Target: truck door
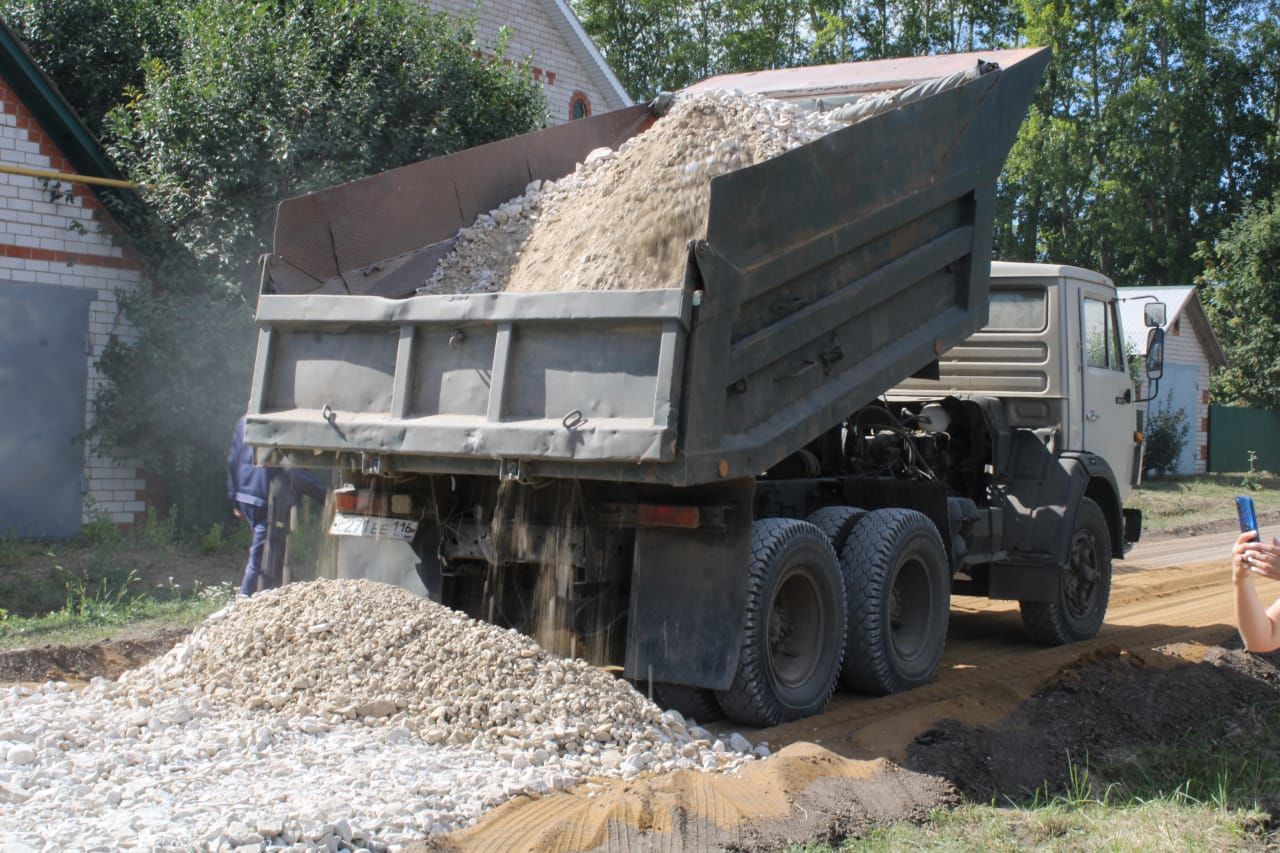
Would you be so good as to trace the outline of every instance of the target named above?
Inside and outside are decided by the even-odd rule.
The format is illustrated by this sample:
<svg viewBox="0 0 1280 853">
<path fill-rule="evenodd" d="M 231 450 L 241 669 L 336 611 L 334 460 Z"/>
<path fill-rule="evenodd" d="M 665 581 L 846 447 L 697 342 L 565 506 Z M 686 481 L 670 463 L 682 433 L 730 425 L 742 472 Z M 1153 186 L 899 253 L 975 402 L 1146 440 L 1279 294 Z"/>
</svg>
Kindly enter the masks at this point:
<svg viewBox="0 0 1280 853">
<path fill-rule="evenodd" d="M 1133 385 L 1128 372 L 1122 344 L 1123 339 L 1114 294 L 1104 287 L 1081 284 L 1080 291 L 1082 365 L 1083 449 L 1102 457 L 1109 463 L 1123 494 L 1131 481 L 1133 437 L 1136 426 L 1133 402 Z"/>
</svg>

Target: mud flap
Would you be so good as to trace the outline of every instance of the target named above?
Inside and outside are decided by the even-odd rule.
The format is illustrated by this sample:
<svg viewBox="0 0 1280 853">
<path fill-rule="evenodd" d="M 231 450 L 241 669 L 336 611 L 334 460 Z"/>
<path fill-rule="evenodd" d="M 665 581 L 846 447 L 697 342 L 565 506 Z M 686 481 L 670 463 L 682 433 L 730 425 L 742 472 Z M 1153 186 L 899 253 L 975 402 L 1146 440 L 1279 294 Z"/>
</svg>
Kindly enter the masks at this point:
<svg viewBox="0 0 1280 853">
<path fill-rule="evenodd" d="M 988 597 L 992 599 L 1034 602 L 1052 602 L 1057 600 L 1061 567 L 1052 563 L 1029 564 L 1016 564 L 1003 562 L 991 565 Z"/>
<path fill-rule="evenodd" d="M 680 490 L 689 504 L 719 503 L 733 507 L 726 515 L 724 528 L 683 529 L 647 527 L 637 528 L 629 608 L 628 634 L 624 675 L 643 684 L 652 681 L 724 690 L 730 685 L 737 667 L 745 616 L 746 584 L 750 547 L 754 480 L 740 480 L 730 484 Z"/>
<path fill-rule="evenodd" d="M 989 594 L 992 598 L 1047 602 L 1056 600 L 1060 567 L 1068 556 L 1078 506 L 1089 482 L 1089 474 L 1079 460 L 1071 456 L 1056 456 L 1031 432 L 1015 431 L 1013 438 L 1013 454 L 1003 496 L 1006 513 L 1006 548 L 1010 559 L 991 565 Z"/>
</svg>

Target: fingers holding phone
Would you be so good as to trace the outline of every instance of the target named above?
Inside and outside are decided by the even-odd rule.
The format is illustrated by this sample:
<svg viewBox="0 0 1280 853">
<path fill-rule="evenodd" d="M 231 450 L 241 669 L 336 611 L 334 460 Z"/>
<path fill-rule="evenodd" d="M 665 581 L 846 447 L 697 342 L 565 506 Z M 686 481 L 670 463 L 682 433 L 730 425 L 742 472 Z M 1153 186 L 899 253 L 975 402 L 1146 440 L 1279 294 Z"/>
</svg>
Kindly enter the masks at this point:
<svg viewBox="0 0 1280 853">
<path fill-rule="evenodd" d="M 1250 570 L 1255 574 L 1275 580 L 1280 580 L 1280 539 L 1274 539 L 1270 543 L 1259 541 L 1253 541 L 1246 543 L 1245 554 L 1245 560 Z"/>
<path fill-rule="evenodd" d="M 1232 548 L 1232 555 L 1233 577 L 1237 582 L 1249 576 L 1252 566 L 1252 560 L 1251 555 L 1253 546 L 1259 544 L 1259 533 L 1254 530 L 1248 530 L 1239 534 Z"/>
</svg>

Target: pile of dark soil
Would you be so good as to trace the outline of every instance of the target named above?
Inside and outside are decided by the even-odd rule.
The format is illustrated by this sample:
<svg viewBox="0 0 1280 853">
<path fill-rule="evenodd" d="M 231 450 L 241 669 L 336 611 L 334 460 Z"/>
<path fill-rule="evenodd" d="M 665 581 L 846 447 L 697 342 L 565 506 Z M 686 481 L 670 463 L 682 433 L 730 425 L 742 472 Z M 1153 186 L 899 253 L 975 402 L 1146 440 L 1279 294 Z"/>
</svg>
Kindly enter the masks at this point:
<svg viewBox="0 0 1280 853">
<path fill-rule="evenodd" d="M 73 681 L 85 681 L 98 676 L 115 679 L 124 671 L 138 667 L 166 652 L 189 633 L 189 629 L 166 629 L 142 638 L 132 639 L 105 639 L 86 645 L 69 646 L 65 645 L 47 646 L 37 648 L 0 651 L 0 682 L 42 682 L 48 680 Z"/>
<path fill-rule="evenodd" d="M 1022 800 L 1040 789 L 1055 793 L 1069 789 L 1071 767 L 1087 766 L 1098 782 L 1098 769 L 1124 760 L 1146 747 L 1167 743 L 1241 714 L 1244 709 L 1261 710 L 1280 708 L 1280 653 L 1259 656 L 1237 649 L 1180 645 L 1143 653 L 1109 651 L 1076 662 L 995 726 L 969 726 L 947 719 L 917 738 L 908 748 L 907 767 L 950 779 L 967 798 L 979 802 Z"/>
</svg>

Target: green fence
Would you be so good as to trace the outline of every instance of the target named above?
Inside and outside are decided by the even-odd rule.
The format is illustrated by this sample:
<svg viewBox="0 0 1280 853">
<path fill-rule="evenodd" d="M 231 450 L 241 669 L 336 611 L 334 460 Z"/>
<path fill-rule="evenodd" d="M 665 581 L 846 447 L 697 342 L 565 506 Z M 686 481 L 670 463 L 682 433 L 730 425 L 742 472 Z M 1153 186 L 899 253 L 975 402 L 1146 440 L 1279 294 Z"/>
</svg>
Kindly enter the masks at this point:
<svg viewBox="0 0 1280 853">
<path fill-rule="evenodd" d="M 1209 406 L 1209 454 L 1207 468 L 1209 472 L 1241 472 L 1249 469 L 1248 452 L 1252 449 L 1257 455 L 1256 466 L 1257 470 L 1280 471 L 1280 411 L 1276 411 L 1216 406 Z"/>
</svg>

